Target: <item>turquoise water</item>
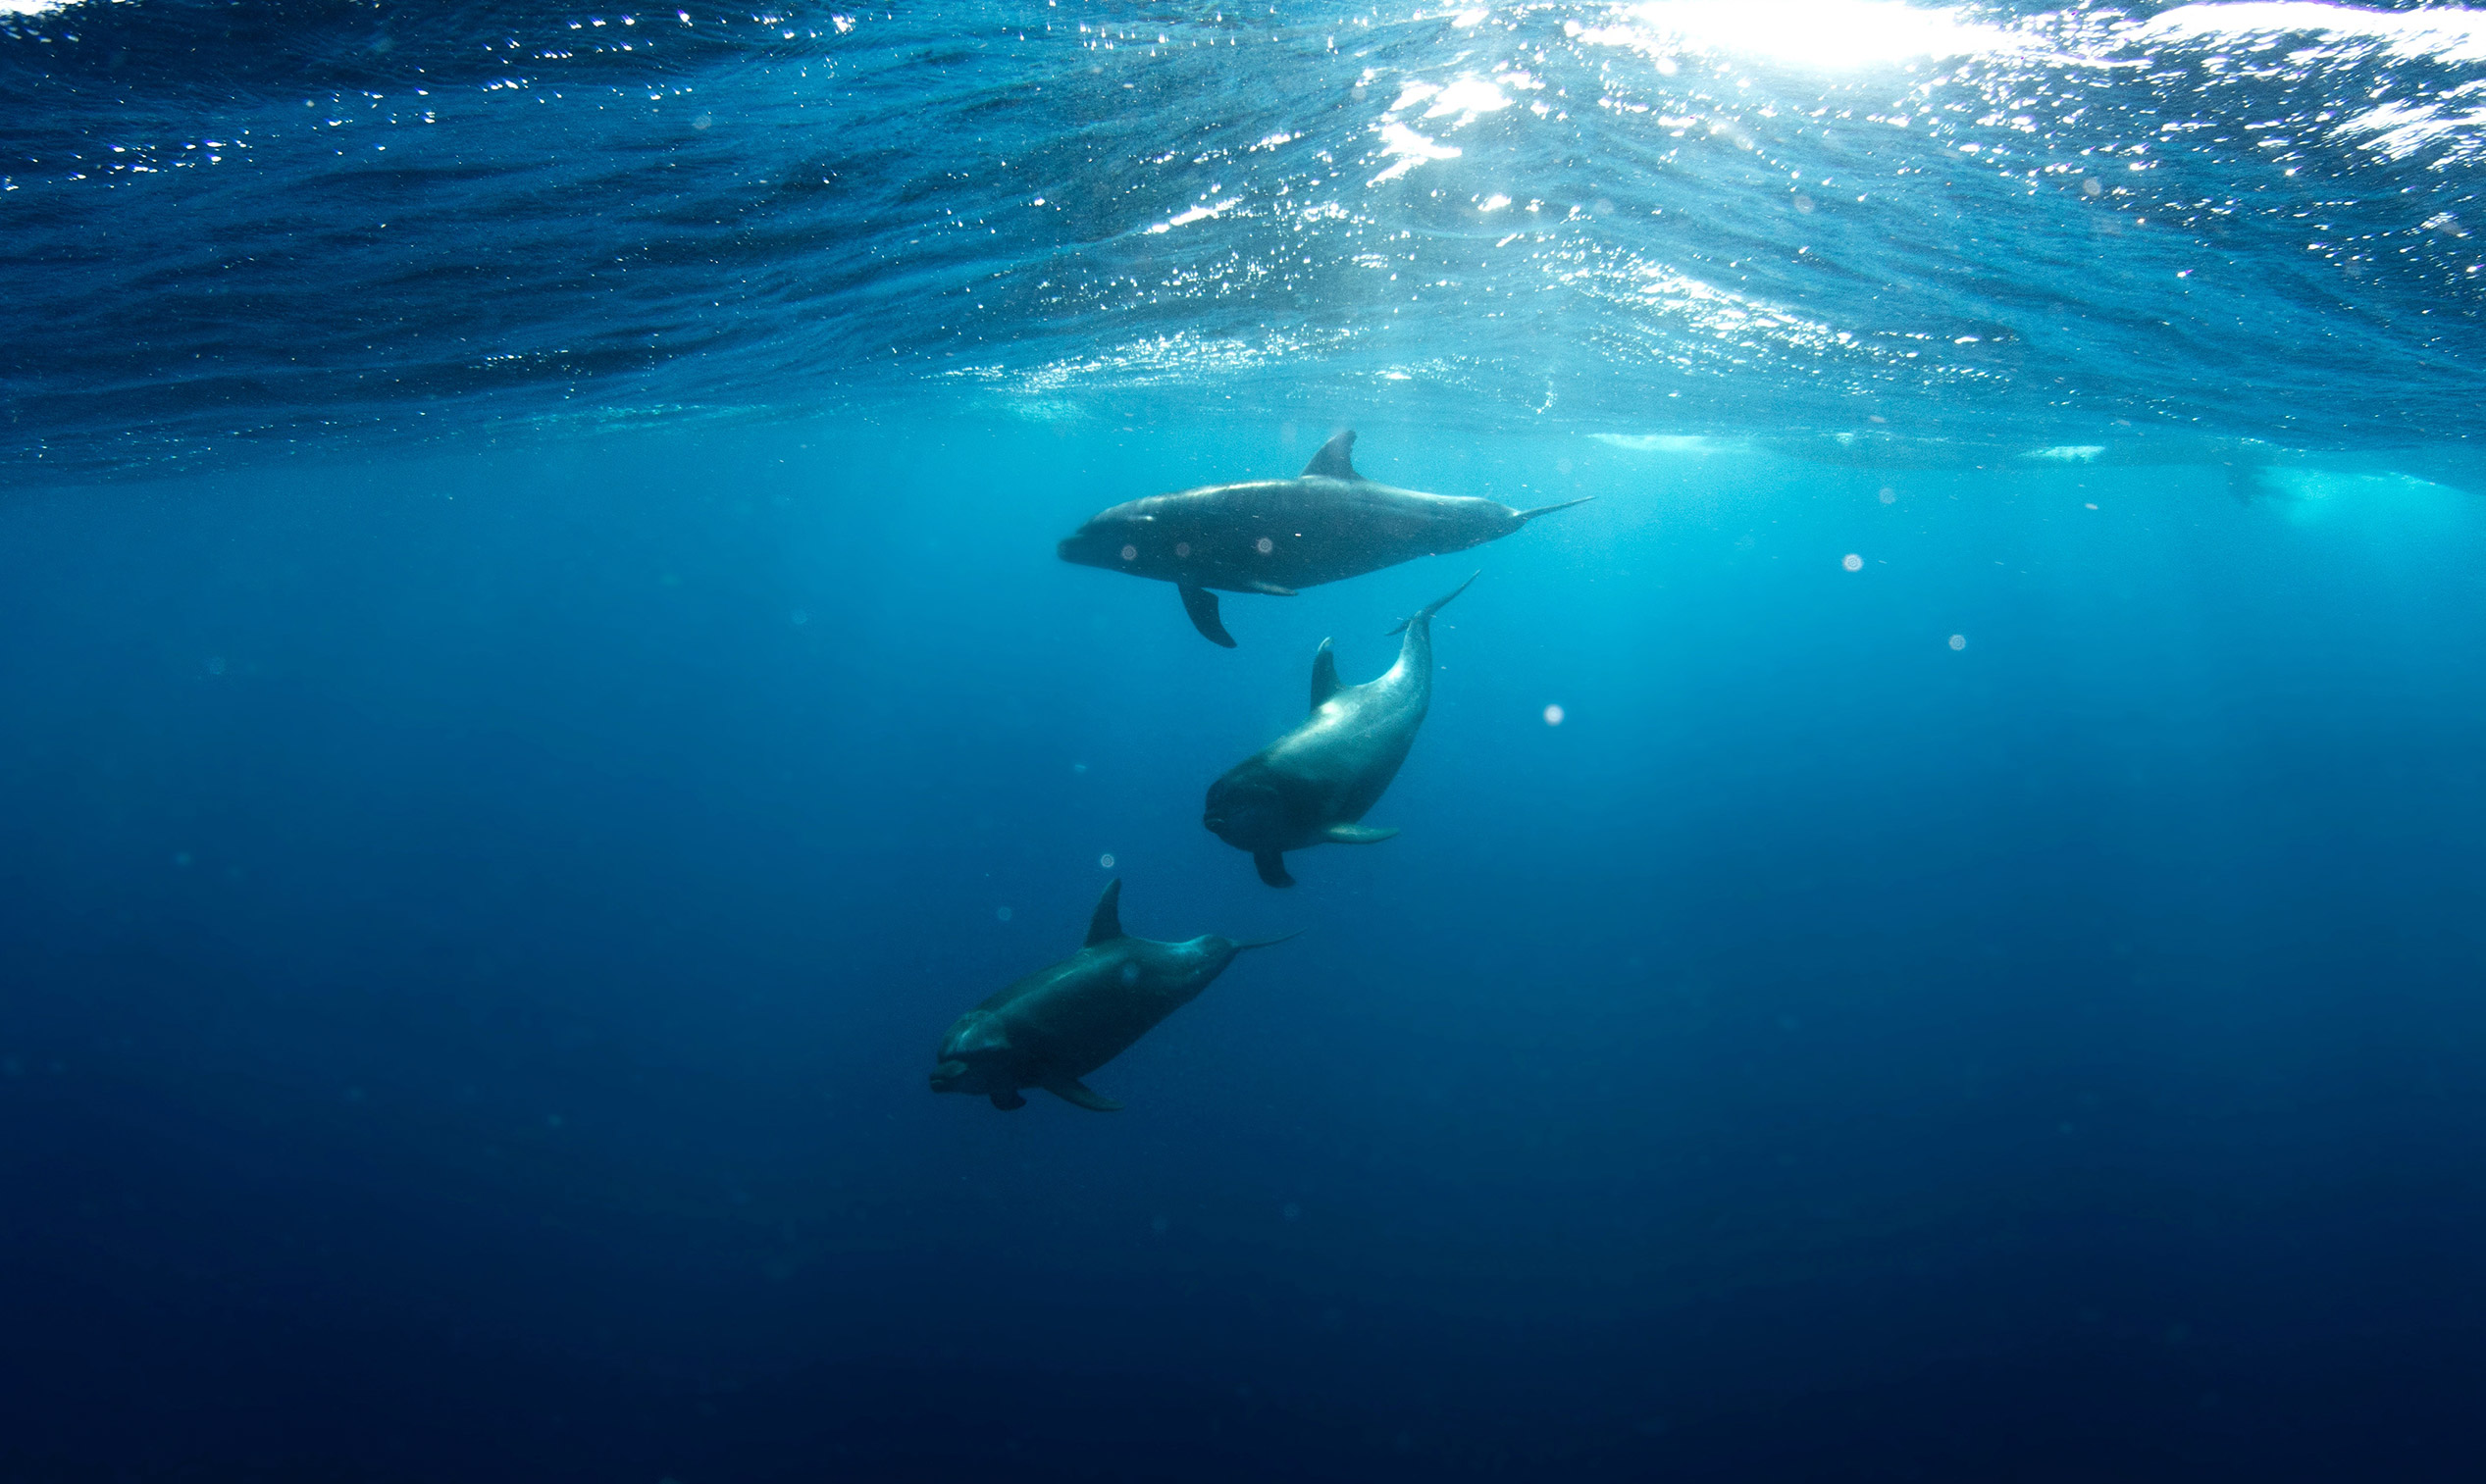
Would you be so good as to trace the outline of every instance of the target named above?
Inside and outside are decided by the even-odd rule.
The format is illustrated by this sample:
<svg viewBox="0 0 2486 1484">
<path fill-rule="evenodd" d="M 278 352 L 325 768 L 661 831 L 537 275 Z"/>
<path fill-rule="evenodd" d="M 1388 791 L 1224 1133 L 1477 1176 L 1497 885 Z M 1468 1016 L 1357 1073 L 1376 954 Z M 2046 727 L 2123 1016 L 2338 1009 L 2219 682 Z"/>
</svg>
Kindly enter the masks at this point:
<svg viewBox="0 0 2486 1484">
<path fill-rule="evenodd" d="M 30 1479 L 716 1480 L 1032 1478 L 2463 1479 L 2479 1459 L 2480 863 L 2486 514 L 2475 456 L 2474 12 L 2277 4 L 2052 12 L 1853 4 L 1240 13 L 1081 6 L 750 14 L 140 4 L 15 9 L 0 28 L 8 488 L 0 508 L 0 1289 L 11 1308 L 0 1474 Z M 1111 504 L 1216 482 L 1287 478 L 1340 428 L 1372 480 L 1526 508 L 1593 496 L 1497 542 L 1279 596 L 1226 593 L 1227 651 L 1196 635 L 1169 586 L 1058 561 L 1054 542 Z M 1087 1081 L 1123 1111 L 931 1095 L 935 1047 L 961 1010 L 1073 950 L 1112 880 L 1134 935 L 1273 939 Z M 1394 622 L 1479 572 L 1436 623 L 1432 711 L 1370 823 L 1396 839 L 1291 853 L 1285 892 L 1200 825 L 1210 781 L 1300 721 L 1320 641 L 1353 684 L 1389 666 Z"/>
</svg>

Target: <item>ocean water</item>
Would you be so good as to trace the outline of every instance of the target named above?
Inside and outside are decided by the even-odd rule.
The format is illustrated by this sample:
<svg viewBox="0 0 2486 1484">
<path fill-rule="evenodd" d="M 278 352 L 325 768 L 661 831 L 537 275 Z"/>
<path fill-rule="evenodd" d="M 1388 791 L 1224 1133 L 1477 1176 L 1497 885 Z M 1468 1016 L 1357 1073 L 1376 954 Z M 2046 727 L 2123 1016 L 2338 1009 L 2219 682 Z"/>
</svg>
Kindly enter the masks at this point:
<svg viewBox="0 0 2486 1484">
<path fill-rule="evenodd" d="M 5 1 L 0 63 L 0 1478 L 12 1481 L 1577 1480 L 2469 1480 L 2486 1471 L 2486 12 L 2280 0 L 2060 9 L 1837 0 L 1415 7 L 940 3 L 884 11 Z M 1203 642 L 1166 586 L 1060 562 L 1053 542 L 1104 506 L 1203 483 L 1292 475 L 1338 429 L 1376 481 L 1528 507 L 1595 496 L 1493 544 L 1283 596 L 1227 595 L 1233 651 Z M 1089 1081 L 1124 1111 L 930 1095 L 935 1046 L 962 1009 L 1073 948 L 1113 880 L 1136 935 L 1275 938 Z M 1397 839 L 1293 854 L 1284 892 L 1200 826 L 1207 784 L 1299 719 L 1318 643 L 1358 683 L 1391 663 L 1390 624 L 1476 573 L 1437 623 L 1433 711 L 1372 822 Z"/>
</svg>

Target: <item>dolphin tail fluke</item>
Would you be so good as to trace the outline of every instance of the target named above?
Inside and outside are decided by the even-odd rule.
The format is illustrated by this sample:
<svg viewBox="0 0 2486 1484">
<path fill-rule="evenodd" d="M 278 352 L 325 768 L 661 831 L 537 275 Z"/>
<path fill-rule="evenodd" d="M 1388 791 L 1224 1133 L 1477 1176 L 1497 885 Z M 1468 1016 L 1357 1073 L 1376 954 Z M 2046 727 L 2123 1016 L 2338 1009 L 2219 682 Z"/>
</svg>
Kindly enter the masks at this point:
<svg viewBox="0 0 2486 1484">
<path fill-rule="evenodd" d="M 1420 609 L 1408 619 L 1402 621 L 1386 632 L 1385 637 L 1398 635 L 1406 631 L 1412 624 L 1428 621 L 1442 608 L 1466 590 L 1480 574 L 1480 569 L 1450 592 Z"/>
<path fill-rule="evenodd" d="M 1269 939 L 1237 943 L 1234 947 L 1237 953 L 1248 950 L 1276 946 L 1301 935 L 1302 929 Z"/>
<path fill-rule="evenodd" d="M 1271 850 L 1255 853 L 1254 860 L 1260 878 L 1269 886 L 1279 888 L 1291 888 L 1297 883 L 1285 869 L 1281 852 Z"/>
<path fill-rule="evenodd" d="M 1222 647 L 1237 648 L 1237 643 L 1221 623 L 1218 600 L 1215 593 L 1201 587 L 1185 584 L 1178 587 L 1184 610 L 1197 630 L 1207 639 Z"/>
<path fill-rule="evenodd" d="M 1094 1092 L 1076 1078 L 1060 1077 L 1043 1083 L 1045 1090 L 1064 1100 L 1091 1111 L 1108 1112 L 1122 1110 L 1123 1104 Z"/>
<path fill-rule="evenodd" d="M 1544 515 L 1593 500 L 1595 496 L 1591 495 L 1519 512 L 1517 518 L 1523 524 Z"/>
</svg>

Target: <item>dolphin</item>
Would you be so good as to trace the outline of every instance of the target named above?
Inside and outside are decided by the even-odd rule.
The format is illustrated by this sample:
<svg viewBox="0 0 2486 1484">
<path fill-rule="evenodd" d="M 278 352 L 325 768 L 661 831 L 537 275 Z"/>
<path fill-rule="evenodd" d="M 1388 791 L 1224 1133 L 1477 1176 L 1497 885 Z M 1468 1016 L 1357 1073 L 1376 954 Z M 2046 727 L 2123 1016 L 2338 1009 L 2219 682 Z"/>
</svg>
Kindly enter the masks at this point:
<svg viewBox="0 0 2486 1484">
<path fill-rule="evenodd" d="M 1477 497 L 1440 495 L 1393 487 L 1367 480 L 1351 464 L 1354 431 L 1333 435 L 1296 478 L 1217 485 L 1134 500 L 1100 512 L 1058 545 L 1062 560 L 1177 584 L 1185 611 L 1202 636 L 1226 648 L 1236 643 L 1222 625 L 1215 589 L 1292 597 L 1299 588 L 1350 578 L 1423 556 L 1459 551 L 1506 537 L 1539 516 L 1584 502 L 1593 495 L 1524 511 Z"/>
<path fill-rule="evenodd" d="M 930 1081 L 931 1091 L 985 1096 L 1002 1111 L 1026 1105 L 1018 1090 L 1036 1086 L 1085 1109 L 1118 1111 L 1122 1105 L 1092 1091 L 1080 1080 L 1125 1050 L 1173 1011 L 1199 996 L 1242 951 L 1283 942 L 1284 938 L 1243 944 L 1211 934 L 1180 943 L 1163 943 L 1126 936 L 1118 920 L 1119 878 L 1104 888 L 1081 949 L 1069 958 L 1020 979 L 959 1017 L 942 1040 Z"/>
<path fill-rule="evenodd" d="M 1432 616 L 1476 580 L 1474 576 L 1389 632 L 1405 634 L 1397 663 L 1382 676 L 1362 686 L 1341 686 L 1330 640 L 1321 641 L 1313 663 L 1310 715 L 1304 722 L 1217 780 L 1208 792 L 1203 824 L 1226 843 L 1252 854 L 1262 881 L 1275 888 L 1295 885 L 1283 864 L 1283 852 L 1324 843 L 1371 844 L 1393 838 L 1398 830 L 1367 828 L 1358 823 L 1380 796 L 1403 763 L 1428 708 L 1433 665 L 1429 625 Z"/>
</svg>

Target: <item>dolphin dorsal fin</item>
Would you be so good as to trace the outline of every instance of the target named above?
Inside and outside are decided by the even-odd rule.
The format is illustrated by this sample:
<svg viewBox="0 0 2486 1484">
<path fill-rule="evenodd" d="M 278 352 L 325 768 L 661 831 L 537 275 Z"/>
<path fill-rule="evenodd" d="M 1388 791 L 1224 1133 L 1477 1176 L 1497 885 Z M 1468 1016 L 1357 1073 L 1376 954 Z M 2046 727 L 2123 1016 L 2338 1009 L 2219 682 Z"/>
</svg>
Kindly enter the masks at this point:
<svg viewBox="0 0 2486 1484">
<path fill-rule="evenodd" d="M 1093 913 L 1091 923 L 1083 946 L 1092 947 L 1124 937 L 1118 918 L 1118 898 L 1120 882 L 1117 877 L 1106 887 Z"/>
<path fill-rule="evenodd" d="M 1337 433 L 1321 448 L 1303 470 L 1303 477 L 1319 476 L 1352 481 L 1363 479 L 1352 465 L 1351 454 L 1356 435 L 1352 430 Z"/>
<path fill-rule="evenodd" d="M 1316 712 L 1339 691 L 1340 686 L 1335 659 L 1330 640 L 1323 639 L 1313 663 L 1310 693 L 1312 710 Z"/>
</svg>

